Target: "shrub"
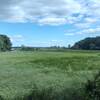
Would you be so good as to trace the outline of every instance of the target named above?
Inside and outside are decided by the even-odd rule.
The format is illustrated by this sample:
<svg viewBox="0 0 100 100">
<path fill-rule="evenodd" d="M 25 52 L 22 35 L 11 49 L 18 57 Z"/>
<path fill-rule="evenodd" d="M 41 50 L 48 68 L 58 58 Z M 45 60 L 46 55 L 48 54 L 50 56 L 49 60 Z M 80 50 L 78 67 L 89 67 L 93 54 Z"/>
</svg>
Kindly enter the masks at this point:
<svg viewBox="0 0 100 100">
<path fill-rule="evenodd" d="M 95 75 L 93 80 L 88 80 L 87 84 L 85 86 L 86 100 L 100 100 L 100 72 L 96 75 Z"/>
</svg>

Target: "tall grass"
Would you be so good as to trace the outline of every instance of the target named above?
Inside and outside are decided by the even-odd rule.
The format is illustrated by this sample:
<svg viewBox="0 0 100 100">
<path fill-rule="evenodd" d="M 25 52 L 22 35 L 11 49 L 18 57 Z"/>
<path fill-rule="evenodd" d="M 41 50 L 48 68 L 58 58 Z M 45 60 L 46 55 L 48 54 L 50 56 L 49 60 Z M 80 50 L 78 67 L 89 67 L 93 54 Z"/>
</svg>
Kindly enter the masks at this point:
<svg viewBox="0 0 100 100">
<path fill-rule="evenodd" d="M 99 70 L 100 70 L 100 53 L 96 51 L 91 52 L 87 51 L 88 52 L 78 51 L 58 52 L 34 52 L 30 51 L 32 52 L 10 52 L 0 53 L 0 95 L 1 99 L 0 100 L 84 100 L 84 85 L 89 79 L 93 79 L 93 75 Z"/>
</svg>

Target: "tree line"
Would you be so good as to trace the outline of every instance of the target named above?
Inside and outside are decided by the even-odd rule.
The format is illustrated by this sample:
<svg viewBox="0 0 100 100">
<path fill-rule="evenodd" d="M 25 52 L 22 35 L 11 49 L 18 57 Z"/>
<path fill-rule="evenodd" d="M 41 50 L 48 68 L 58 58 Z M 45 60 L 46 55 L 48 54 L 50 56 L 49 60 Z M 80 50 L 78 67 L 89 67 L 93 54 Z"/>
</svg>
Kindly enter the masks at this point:
<svg viewBox="0 0 100 100">
<path fill-rule="evenodd" d="M 86 38 L 82 40 L 75 43 L 72 47 L 72 49 L 76 49 L 89 50 L 100 50 L 100 36 L 96 37 L 94 37 Z"/>
<path fill-rule="evenodd" d="M 72 47 L 67 47 L 71 49 L 75 49 L 80 50 L 78 49 L 83 50 L 100 50 L 100 36 L 96 37 L 92 37 L 86 38 L 75 43 Z M 10 51 L 12 48 L 12 44 L 10 38 L 6 35 L 0 35 L 0 51 Z M 21 50 L 27 50 L 25 51 L 29 50 L 33 50 L 33 48 L 35 50 L 36 49 L 36 50 L 40 48 L 36 48 L 35 49 L 34 48 L 30 47 L 21 46 L 21 48 L 20 46 Z M 59 49 L 61 47 L 51 47 L 48 49 L 53 48 Z M 63 47 L 61 48 L 66 49 L 68 48 L 63 48 Z"/>
</svg>

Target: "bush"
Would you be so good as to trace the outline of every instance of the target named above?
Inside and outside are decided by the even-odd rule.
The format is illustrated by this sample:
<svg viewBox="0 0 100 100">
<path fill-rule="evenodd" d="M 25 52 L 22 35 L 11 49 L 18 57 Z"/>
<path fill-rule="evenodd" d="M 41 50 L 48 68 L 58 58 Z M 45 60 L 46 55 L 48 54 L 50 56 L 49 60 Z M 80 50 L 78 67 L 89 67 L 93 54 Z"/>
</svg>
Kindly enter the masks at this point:
<svg viewBox="0 0 100 100">
<path fill-rule="evenodd" d="M 87 84 L 85 86 L 86 100 L 100 100 L 100 72 L 96 75 L 95 76 L 93 80 L 88 80 Z"/>
</svg>

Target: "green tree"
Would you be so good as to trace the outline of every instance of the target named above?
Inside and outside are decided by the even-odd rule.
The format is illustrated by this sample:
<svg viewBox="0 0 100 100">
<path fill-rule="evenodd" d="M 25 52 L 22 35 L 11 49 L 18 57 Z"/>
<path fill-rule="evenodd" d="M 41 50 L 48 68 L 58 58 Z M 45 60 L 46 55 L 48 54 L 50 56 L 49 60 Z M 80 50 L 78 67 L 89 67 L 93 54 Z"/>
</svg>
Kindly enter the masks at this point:
<svg viewBox="0 0 100 100">
<path fill-rule="evenodd" d="M 74 49 L 78 49 L 89 50 L 100 50 L 100 37 L 95 37 L 91 38 L 86 38 L 80 41 L 76 42 L 72 48 Z"/>
<path fill-rule="evenodd" d="M 11 50 L 12 43 L 11 42 L 9 37 L 5 35 L 0 35 L 0 51 L 7 51 Z"/>
</svg>

